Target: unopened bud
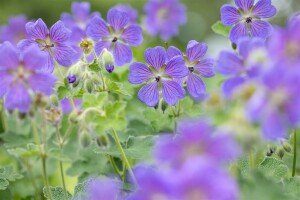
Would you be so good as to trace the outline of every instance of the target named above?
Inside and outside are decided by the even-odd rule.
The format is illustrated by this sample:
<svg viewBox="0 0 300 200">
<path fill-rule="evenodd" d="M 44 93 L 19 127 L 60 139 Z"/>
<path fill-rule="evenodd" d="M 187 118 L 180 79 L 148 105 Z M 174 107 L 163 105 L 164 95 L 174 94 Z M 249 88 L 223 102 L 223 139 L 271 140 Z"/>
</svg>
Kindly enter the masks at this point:
<svg viewBox="0 0 300 200">
<path fill-rule="evenodd" d="M 68 83 L 71 84 L 75 83 L 77 79 L 76 76 L 77 75 L 70 75 L 66 78 L 68 79 Z"/>
<path fill-rule="evenodd" d="M 114 58 L 112 53 L 110 52 L 105 48 L 106 49 L 103 49 L 100 55 L 100 58 L 102 62 L 102 65 L 105 66 L 106 70 L 110 73 L 113 72 L 114 68 Z"/>
<path fill-rule="evenodd" d="M 112 64 L 105 64 L 106 71 L 109 73 L 112 73 L 114 70 L 114 65 Z"/>
<path fill-rule="evenodd" d="M 290 144 L 286 142 L 283 142 L 282 145 L 283 149 L 287 152 L 291 152 L 292 149 Z"/>
<path fill-rule="evenodd" d="M 281 160 L 283 157 L 285 152 L 284 149 L 280 148 L 277 153 L 277 154 Z"/>
<path fill-rule="evenodd" d="M 98 137 L 97 137 L 96 141 L 99 147 L 105 148 L 108 147 L 109 143 L 108 139 L 106 135 L 102 135 Z"/>
<path fill-rule="evenodd" d="M 165 111 L 168 107 L 168 105 L 165 100 L 162 100 L 161 104 L 161 108 L 164 114 Z"/>
<path fill-rule="evenodd" d="M 88 80 L 85 80 L 84 85 L 85 90 L 89 93 L 91 93 L 93 90 L 93 84 L 91 80 L 90 79 L 86 79 Z"/>
<path fill-rule="evenodd" d="M 18 112 L 18 118 L 21 119 L 21 120 L 26 118 L 26 113 L 20 112 Z"/>
<path fill-rule="evenodd" d="M 79 116 L 78 111 L 74 110 L 76 111 L 71 112 L 68 119 L 70 123 L 77 124 L 79 120 Z"/>
<path fill-rule="evenodd" d="M 91 137 L 89 133 L 85 130 L 80 133 L 80 137 L 79 140 L 80 138 L 80 143 L 84 149 L 85 148 L 88 147 L 91 143 Z"/>
</svg>

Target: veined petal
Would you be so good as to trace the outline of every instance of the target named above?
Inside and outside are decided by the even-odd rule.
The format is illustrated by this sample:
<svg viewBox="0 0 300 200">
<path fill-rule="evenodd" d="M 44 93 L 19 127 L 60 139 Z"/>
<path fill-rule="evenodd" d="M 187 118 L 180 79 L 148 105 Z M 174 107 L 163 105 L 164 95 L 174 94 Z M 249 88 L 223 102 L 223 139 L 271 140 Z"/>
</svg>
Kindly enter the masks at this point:
<svg viewBox="0 0 300 200">
<path fill-rule="evenodd" d="M 0 71 L 0 99 L 2 98 L 4 94 L 8 91 L 9 87 L 12 82 L 14 78 L 12 75 L 4 71 Z"/>
<path fill-rule="evenodd" d="M 34 40 L 30 39 L 22 39 L 24 40 L 20 40 L 17 45 L 18 49 L 20 49 L 22 51 L 30 46 L 34 45 L 38 46 L 36 42 Z"/>
<path fill-rule="evenodd" d="M 46 95 L 50 95 L 53 93 L 53 89 L 57 78 L 51 74 L 45 73 L 46 74 L 39 73 L 41 74 L 33 74 L 28 78 L 28 82 L 31 88 L 34 92 L 38 92 L 42 93 Z"/>
<path fill-rule="evenodd" d="M 185 94 L 185 90 L 176 82 L 171 80 L 162 80 L 162 95 L 165 101 L 170 105 L 174 105 L 179 99 L 184 98 Z"/>
<path fill-rule="evenodd" d="M 235 90 L 236 88 L 237 90 L 237 87 L 241 85 L 245 82 L 245 78 L 241 77 L 234 77 L 224 81 L 222 85 L 222 92 L 223 94 L 226 98 L 230 98 L 233 94 Z"/>
<path fill-rule="evenodd" d="M 48 60 L 48 52 L 44 52 L 40 50 L 37 46 L 31 46 L 22 52 L 23 62 L 24 67 L 28 70 L 38 70 L 43 71 L 47 68 Z"/>
<path fill-rule="evenodd" d="M 35 40 L 35 39 L 46 40 L 47 36 L 48 38 L 49 31 L 46 25 L 43 20 L 39 18 L 35 23 L 32 22 L 28 22 L 26 25 L 26 30 L 30 37 Z"/>
<path fill-rule="evenodd" d="M 156 106 L 159 100 L 159 93 L 158 82 L 154 81 L 151 82 L 142 87 L 138 93 L 138 97 L 142 102 L 146 103 L 147 106 L 152 107 Z"/>
<path fill-rule="evenodd" d="M 235 0 L 235 4 L 245 12 L 249 10 L 250 10 L 250 9 L 253 5 L 254 4 L 254 0 Z"/>
<path fill-rule="evenodd" d="M 187 88 L 191 96 L 195 98 L 204 97 L 206 94 L 206 86 L 204 82 L 201 78 L 196 75 L 192 73 L 191 73 L 187 76 L 186 85 L 187 83 Z"/>
<path fill-rule="evenodd" d="M 53 54 L 56 61 L 61 65 L 65 67 L 71 66 L 73 64 L 72 62 L 72 58 L 76 53 L 76 51 L 72 48 L 70 46 L 63 44 L 61 44 L 52 48 L 53 50 Z"/>
<path fill-rule="evenodd" d="M 109 36 L 110 34 L 107 23 L 101 18 L 99 16 L 95 16 L 89 23 L 87 27 L 86 34 L 94 40 L 98 40 Z"/>
<path fill-rule="evenodd" d="M 107 18 L 109 24 L 111 25 L 115 32 L 118 32 L 128 24 L 128 15 L 126 13 L 118 11 L 118 10 L 113 8 L 108 11 Z"/>
<path fill-rule="evenodd" d="M 17 48 L 13 46 L 10 42 L 5 42 L 1 45 L 0 46 L 0 70 L 7 69 L 17 69 L 19 64 L 19 52 Z"/>
<path fill-rule="evenodd" d="M 285 138 L 288 134 L 288 129 L 285 124 L 283 119 L 278 112 L 274 111 L 273 112 L 271 111 L 263 120 L 262 130 L 265 138 L 266 139 L 276 140 L 280 138 Z"/>
<path fill-rule="evenodd" d="M 21 112 L 28 112 L 30 108 L 31 100 L 30 96 L 26 88 L 23 83 L 19 82 L 17 82 L 9 89 L 5 98 L 5 108 L 9 110 L 17 109 Z"/>
<path fill-rule="evenodd" d="M 164 64 L 165 64 L 167 56 L 166 51 L 163 47 L 159 46 L 158 46 L 154 48 L 149 48 L 145 51 L 144 55 L 147 63 L 153 67 L 158 71 L 159 71 Z"/>
<path fill-rule="evenodd" d="M 227 26 L 231 26 L 237 23 L 242 17 L 239 11 L 234 7 L 230 5 L 223 5 L 221 8 L 221 20 L 223 24 L 223 25 Z"/>
<path fill-rule="evenodd" d="M 246 23 L 242 22 L 240 23 L 239 23 L 232 28 L 230 32 L 229 37 L 232 42 L 236 43 L 238 40 L 239 39 L 243 37 L 247 37 L 248 35 L 248 31 Z"/>
<path fill-rule="evenodd" d="M 271 34 L 272 30 L 273 30 L 272 25 L 267 22 L 260 20 L 253 20 L 251 24 L 250 23 L 250 28 L 251 36 L 254 37 L 266 38 Z"/>
<path fill-rule="evenodd" d="M 130 66 L 128 79 L 130 83 L 135 84 L 140 84 L 147 81 L 148 80 L 153 77 L 154 77 L 154 75 L 150 69 L 144 64 L 143 63 L 135 62 L 136 63 L 132 63 Z"/>
<path fill-rule="evenodd" d="M 50 37 L 51 41 L 57 43 L 61 43 L 66 41 L 70 38 L 71 32 L 70 30 L 66 28 L 63 22 L 59 20 L 50 28 Z"/>
<path fill-rule="evenodd" d="M 194 70 L 200 75 L 206 78 L 209 78 L 215 76 L 216 73 L 214 67 L 214 60 L 209 58 L 202 60 L 194 66 Z"/>
<path fill-rule="evenodd" d="M 101 55 L 100 54 L 105 47 L 108 51 L 111 51 L 112 42 L 107 40 L 102 40 L 104 41 L 100 41 L 96 43 L 94 49 L 95 47 L 95 51 L 97 55 Z"/>
<path fill-rule="evenodd" d="M 113 50 L 113 54 L 115 61 L 116 66 L 122 66 L 127 63 L 130 63 L 132 59 L 133 55 L 132 56 L 132 51 L 128 45 L 118 42 L 116 42 Z"/>
<path fill-rule="evenodd" d="M 77 20 L 81 20 L 82 21 L 86 20 L 89 16 L 90 8 L 90 3 L 88 2 L 73 2 L 71 7 L 72 13 Z"/>
<path fill-rule="evenodd" d="M 164 74 L 173 78 L 182 78 L 188 75 L 188 70 L 186 66 L 185 65 L 184 58 L 181 56 L 175 56 L 177 57 L 173 57 L 167 64 L 164 71 Z"/>
<path fill-rule="evenodd" d="M 170 60 L 174 57 L 180 55 L 178 56 L 183 56 L 182 52 L 177 48 L 173 46 L 170 46 L 167 51 L 167 59 Z"/>
<path fill-rule="evenodd" d="M 242 62 L 235 53 L 228 51 L 222 51 L 219 56 L 216 67 L 217 67 L 218 72 L 223 75 L 227 76 L 231 75 L 235 75 L 239 73 L 243 70 L 244 66 L 243 68 Z"/>
<path fill-rule="evenodd" d="M 255 5 L 252 10 L 252 15 L 256 17 L 263 18 L 269 18 L 275 15 L 276 13 L 276 8 L 272 5 L 271 0 L 259 0 Z"/>
<path fill-rule="evenodd" d="M 131 46 L 138 46 L 142 43 L 143 39 L 142 32 L 142 28 L 138 25 L 130 25 L 129 27 L 125 28 L 126 29 L 122 32 L 121 37 L 125 42 Z"/>
<path fill-rule="evenodd" d="M 200 60 L 205 54 L 206 53 L 208 48 L 207 44 L 203 43 L 200 43 L 194 40 L 193 40 L 189 42 L 187 46 L 186 55 L 188 59 L 189 62 L 192 62 Z"/>
</svg>

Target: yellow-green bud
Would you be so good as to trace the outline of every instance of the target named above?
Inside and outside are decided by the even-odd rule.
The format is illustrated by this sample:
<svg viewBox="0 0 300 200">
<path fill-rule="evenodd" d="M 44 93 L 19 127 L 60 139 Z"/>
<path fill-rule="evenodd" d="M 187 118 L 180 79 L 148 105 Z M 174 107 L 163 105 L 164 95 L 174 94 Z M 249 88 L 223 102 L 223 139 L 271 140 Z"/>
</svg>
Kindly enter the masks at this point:
<svg viewBox="0 0 300 200">
<path fill-rule="evenodd" d="M 88 147 L 91 143 L 91 137 L 89 133 L 85 130 L 84 130 L 80 133 L 80 137 L 79 140 L 80 138 L 80 143 L 84 149 L 85 148 Z"/>
<path fill-rule="evenodd" d="M 90 79 L 86 79 L 88 80 L 85 80 L 84 85 L 85 90 L 89 93 L 91 93 L 93 90 L 93 83 Z"/>
</svg>

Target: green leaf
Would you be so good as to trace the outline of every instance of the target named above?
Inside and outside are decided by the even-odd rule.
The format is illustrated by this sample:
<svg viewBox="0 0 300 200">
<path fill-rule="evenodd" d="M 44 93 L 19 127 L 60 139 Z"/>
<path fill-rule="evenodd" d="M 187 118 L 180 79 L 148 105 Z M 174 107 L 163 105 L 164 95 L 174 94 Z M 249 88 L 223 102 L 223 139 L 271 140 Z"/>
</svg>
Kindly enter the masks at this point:
<svg viewBox="0 0 300 200">
<path fill-rule="evenodd" d="M 61 100 L 67 97 L 69 92 L 69 88 L 65 86 L 60 86 L 57 91 L 58 96 L 59 100 Z"/>
<path fill-rule="evenodd" d="M 162 113 L 161 111 L 151 108 L 146 108 L 144 112 L 143 112 L 145 119 L 147 119 L 151 124 L 155 132 L 165 132 L 172 131 L 174 127 L 174 121 L 172 117 L 172 116 L 167 113 Z"/>
<path fill-rule="evenodd" d="M 285 192 L 291 195 L 291 196 L 298 197 L 300 196 L 300 177 L 298 176 L 294 176 L 296 177 L 293 177 L 284 181 Z"/>
<path fill-rule="evenodd" d="M 273 177 L 277 179 L 279 179 L 287 177 L 288 175 L 289 170 L 286 164 L 284 164 L 284 162 L 273 157 L 267 157 L 260 163 L 261 164 L 257 167 L 268 176 Z"/>
<path fill-rule="evenodd" d="M 30 143 L 28 145 L 27 143 L 27 148 L 17 147 L 19 148 L 8 149 L 7 152 L 12 155 L 16 157 L 27 157 L 38 156 L 39 154 L 39 150 L 37 145 Z"/>
<path fill-rule="evenodd" d="M 9 182 L 16 181 L 17 179 L 21 179 L 23 176 L 14 171 L 14 168 L 11 166 L 5 166 L 0 168 L 0 190 L 5 190 L 9 184 Z"/>
<path fill-rule="evenodd" d="M 108 91 L 121 95 L 127 96 L 131 96 L 131 94 L 124 88 L 122 83 L 113 82 L 112 80 L 108 79 L 105 80 Z"/>
<path fill-rule="evenodd" d="M 50 185 L 50 189 L 52 196 L 52 200 L 65 200 L 64 189 L 61 187 L 51 187 Z M 48 199 L 50 199 L 48 195 L 48 193 L 46 189 L 46 187 L 44 187 L 43 190 L 44 196 Z M 72 196 L 67 190 L 67 199 L 70 200 L 71 200 Z"/>
<path fill-rule="evenodd" d="M 79 183 L 75 186 L 74 193 L 74 197 L 79 198 L 84 198 L 86 194 L 86 188 L 87 182 L 82 182 L 84 183 Z"/>
<path fill-rule="evenodd" d="M 83 95 L 83 103 L 82 107 L 85 108 L 94 107 L 98 107 L 102 108 L 104 105 L 108 97 L 108 96 L 107 92 L 102 92 L 94 94 L 87 93 Z"/>
<path fill-rule="evenodd" d="M 214 32 L 218 34 L 223 36 L 228 37 L 229 33 L 231 29 L 232 28 L 228 26 L 224 26 L 221 21 L 217 21 L 216 23 L 211 26 L 213 27 L 211 27 Z"/>
<path fill-rule="evenodd" d="M 99 73 L 101 69 L 98 64 L 96 60 L 94 60 L 94 62 L 88 66 L 90 70 L 97 73 L 98 71 Z"/>
<path fill-rule="evenodd" d="M 5 190 L 9 184 L 9 183 L 6 179 L 2 178 L 0 178 L 0 190 Z"/>
<path fill-rule="evenodd" d="M 62 150 L 57 148 L 53 148 L 51 149 L 47 152 L 47 156 L 51 158 L 53 158 L 57 160 L 66 162 L 70 162 L 71 160 L 67 155 L 63 154 Z"/>
</svg>

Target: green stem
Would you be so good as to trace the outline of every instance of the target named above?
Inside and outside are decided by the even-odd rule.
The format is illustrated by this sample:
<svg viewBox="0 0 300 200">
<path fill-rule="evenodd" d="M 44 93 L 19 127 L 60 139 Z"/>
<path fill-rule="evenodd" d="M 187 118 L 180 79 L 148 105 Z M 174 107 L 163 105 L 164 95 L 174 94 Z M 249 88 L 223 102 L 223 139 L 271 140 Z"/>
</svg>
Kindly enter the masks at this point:
<svg viewBox="0 0 300 200">
<path fill-rule="evenodd" d="M 112 166 L 115 173 L 121 178 L 122 178 L 122 175 L 115 163 L 112 156 L 110 155 L 108 155 L 109 160 Z"/>
<path fill-rule="evenodd" d="M 102 72 L 102 68 L 100 71 L 100 77 L 103 84 L 103 91 L 107 90 L 106 89 L 104 79 Z"/>
<path fill-rule="evenodd" d="M 69 99 L 69 100 L 72 107 L 72 110 L 75 110 L 76 106 L 75 108 L 75 104 L 72 98 Z"/>
<path fill-rule="evenodd" d="M 60 172 L 63 186 L 65 200 L 69 199 L 68 198 L 66 187 L 65 181 L 64 174 L 63 164 L 62 161 L 59 161 L 60 168 Z M 63 148 L 63 146 L 64 144 L 60 135 L 59 129 L 57 125 L 56 128 L 56 132 L 58 143 L 61 151 Z"/>
<path fill-rule="evenodd" d="M 35 192 L 36 198 L 37 199 L 41 199 L 37 197 L 39 197 L 39 194 L 37 186 L 35 182 L 35 180 L 32 173 L 31 166 L 28 160 L 24 159 L 26 160 L 22 160 L 22 158 L 21 161 L 23 161 L 24 164 L 27 169 L 28 175 L 29 178 L 31 182 Z"/>
<path fill-rule="evenodd" d="M 297 152 L 297 137 L 296 130 L 294 130 L 294 137 L 293 152 L 293 164 L 292 173 L 292 177 L 294 177 L 296 173 L 296 168 Z"/>
<path fill-rule="evenodd" d="M 253 154 L 252 150 L 250 150 L 249 155 L 249 164 L 251 170 L 252 168 L 253 170 L 254 166 Z"/>
<path fill-rule="evenodd" d="M 113 129 L 115 128 L 112 128 L 113 136 L 120 152 L 124 163 L 125 163 L 126 167 L 128 170 L 134 183 L 137 185 L 138 185 L 133 172 L 130 164 L 122 147 L 120 143 L 119 139 L 115 130 Z M 124 172 L 125 174 L 125 171 Z"/>
<path fill-rule="evenodd" d="M 43 149 L 42 149 L 40 141 L 37 130 L 36 125 L 34 119 L 31 119 L 32 130 L 34 135 L 35 141 L 39 148 L 39 151 L 42 163 L 42 171 L 44 184 L 45 184 L 49 199 L 51 200 L 53 199 L 52 196 L 48 181 L 47 177 L 46 162 L 46 156 Z"/>
<path fill-rule="evenodd" d="M 5 116 L 4 101 L 1 102 L 2 105 L 0 106 L 1 108 L 1 114 L 2 124 L 5 132 L 6 130 L 7 132 L 7 126 L 8 128 Z"/>
</svg>

